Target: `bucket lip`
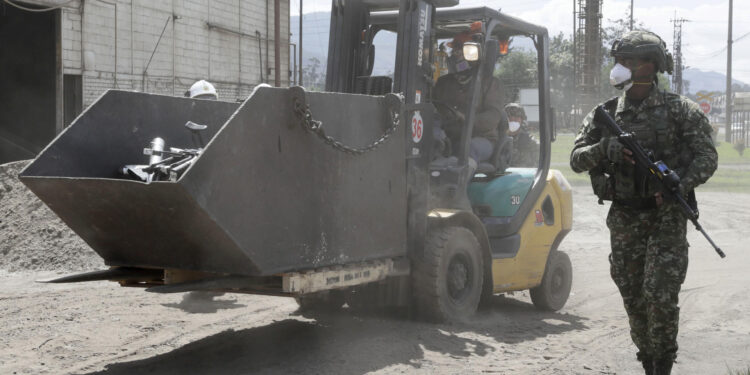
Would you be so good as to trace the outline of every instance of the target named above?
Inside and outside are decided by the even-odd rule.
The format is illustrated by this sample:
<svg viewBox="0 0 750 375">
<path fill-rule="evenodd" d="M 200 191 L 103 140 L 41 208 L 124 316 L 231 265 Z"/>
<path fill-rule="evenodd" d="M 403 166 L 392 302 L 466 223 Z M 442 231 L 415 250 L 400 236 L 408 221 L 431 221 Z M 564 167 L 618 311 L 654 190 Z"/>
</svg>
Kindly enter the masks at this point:
<svg viewBox="0 0 750 375">
<path fill-rule="evenodd" d="M 157 181 L 147 182 L 124 178 L 102 177 L 81 177 L 59 176 L 50 176 L 28 175 L 20 174 L 18 176 L 20 180 L 63 180 L 78 181 L 82 180 L 91 181 L 113 181 L 127 183 L 131 183 L 143 185 L 151 185 L 155 184 L 162 185 L 167 185 L 178 184 L 183 177 L 176 181 Z"/>
</svg>

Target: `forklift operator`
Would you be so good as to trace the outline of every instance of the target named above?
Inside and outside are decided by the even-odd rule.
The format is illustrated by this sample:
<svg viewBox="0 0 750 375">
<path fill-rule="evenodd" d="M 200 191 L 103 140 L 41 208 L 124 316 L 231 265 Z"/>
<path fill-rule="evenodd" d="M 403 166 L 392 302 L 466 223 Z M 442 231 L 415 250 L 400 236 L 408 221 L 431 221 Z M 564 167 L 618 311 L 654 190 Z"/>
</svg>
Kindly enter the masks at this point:
<svg viewBox="0 0 750 375">
<path fill-rule="evenodd" d="M 472 26 L 470 31 L 465 31 L 455 35 L 454 39 L 448 44 L 451 49 L 451 55 L 448 60 L 449 73 L 439 78 L 434 89 L 434 100 L 444 105 L 437 107 L 442 117 L 442 128 L 453 146 L 459 144 L 461 133 L 465 120 L 465 113 L 468 109 L 471 99 L 471 82 L 479 65 L 479 61 L 470 62 L 465 60 L 463 56 L 463 43 L 473 40 L 475 35 L 481 35 L 481 23 L 475 22 Z M 507 128 L 507 119 L 504 109 L 504 97 L 498 77 L 491 76 L 482 78 L 481 95 L 475 118 L 470 146 L 469 155 L 476 163 L 488 161 L 491 157 L 501 135 L 505 136 Z"/>
</svg>

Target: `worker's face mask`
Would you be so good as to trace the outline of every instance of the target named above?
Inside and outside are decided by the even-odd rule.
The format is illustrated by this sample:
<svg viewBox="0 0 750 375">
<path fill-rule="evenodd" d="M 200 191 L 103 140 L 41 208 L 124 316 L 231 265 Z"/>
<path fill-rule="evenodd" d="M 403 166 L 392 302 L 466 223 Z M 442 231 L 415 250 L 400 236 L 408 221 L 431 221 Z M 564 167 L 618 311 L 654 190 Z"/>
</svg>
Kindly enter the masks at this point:
<svg viewBox="0 0 750 375">
<path fill-rule="evenodd" d="M 514 121 L 510 121 L 508 122 L 509 130 L 512 134 L 513 133 L 517 132 L 520 128 L 521 126 L 520 122 Z"/>
<path fill-rule="evenodd" d="M 624 66 L 617 62 L 610 72 L 610 82 L 615 88 L 627 91 L 632 87 L 633 83 L 632 78 L 632 74 L 631 70 Z"/>
<path fill-rule="evenodd" d="M 461 50 L 461 46 L 456 46 L 451 53 L 451 56 L 448 58 L 449 64 L 448 68 L 450 73 L 465 73 L 469 71 L 472 67 L 470 63 L 465 60 Z"/>
</svg>

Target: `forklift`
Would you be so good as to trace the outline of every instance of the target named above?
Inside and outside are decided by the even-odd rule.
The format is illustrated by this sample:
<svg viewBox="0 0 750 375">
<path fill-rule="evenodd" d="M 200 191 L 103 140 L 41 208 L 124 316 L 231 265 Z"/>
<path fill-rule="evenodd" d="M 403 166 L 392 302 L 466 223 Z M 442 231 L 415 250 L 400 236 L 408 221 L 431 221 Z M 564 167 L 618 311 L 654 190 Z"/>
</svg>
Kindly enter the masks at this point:
<svg viewBox="0 0 750 375">
<path fill-rule="evenodd" d="M 376 303 L 409 304 L 422 319 L 440 322 L 466 319 L 495 294 L 529 289 L 535 307 L 555 311 L 564 307 L 573 281 L 570 258 L 557 248 L 572 226 L 572 191 L 562 173 L 550 169 L 550 145 L 555 136 L 550 101 L 547 29 L 488 8 L 454 8 L 459 0 L 333 0 L 325 92 L 259 86 L 242 104 L 110 90 L 89 107 L 20 174 L 20 179 L 103 258 L 109 269 L 58 278 L 47 282 L 111 281 L 157 293 L 212 291 L 290 296 L 304 309 L 372 306 Z M 531 40 L 537 59 L 539 161 L 534 168 L 510 168 L 495 157 L 477 166 L 468 155 L 483 80 L 490 79 L 508 42 L 516 36 Z M 435 128 L 447 109 L 432 99 L 439 72 L 439 43 L 480 23 L 482 31 L 462 47 L 474 64 L 461 134 L 448 156 L 435 152 Z M 373 42 L 380 32 L 397 32 L 394 75 L 372 76 L 376 51 Z M 189 158 L 165 163 L 190 145 Z M 135 169 L 149 178 L 137 179 L 122 172 Z M 208 142 L 194 144 L 196 131 Z M 136 168 L 132 164 L 145 158 L 149 164 Z"/>
</svg>

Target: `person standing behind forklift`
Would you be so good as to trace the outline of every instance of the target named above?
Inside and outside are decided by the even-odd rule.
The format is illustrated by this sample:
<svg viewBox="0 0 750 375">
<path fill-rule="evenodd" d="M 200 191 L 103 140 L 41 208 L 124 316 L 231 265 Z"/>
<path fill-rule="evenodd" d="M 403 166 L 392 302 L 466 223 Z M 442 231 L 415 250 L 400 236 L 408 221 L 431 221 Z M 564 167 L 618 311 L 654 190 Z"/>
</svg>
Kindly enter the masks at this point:
<svg viewBox="0 0 750 375">
<path fill-rule="evenodd" d="M 218 100 L 217 92 L 213 84 L 205 80 L 199 80 L 193 84 L 189 90 L 185 92 L 184 96 L 191 98 L 213 100 Z"/>
<path fill-rule="evenodd" d="M 449 73 L 439 78 L 434 89 L 434 100 L 450 108 L 442 111 L 442 128 L 453 145 L 458 145 L 465 120 L 465 113 L 469 108 L 472 93 L 470 92 L 471 82 L 479 66 L 479 61 L 468 62 L 463 55 L 463 44 L 469 41 L 481 39 L 482 33 L 482 22 L 476 22 L 471 25 L 471 30 L 457 34 L 449 45 L 452 49 L 448 62 Z M 478 76 L 481 81 L 481 95 L 478 108 L 475 117 L 469 155 L 474 162 L 479 163 L 490 160 L 501 135 L 505 135 L 507 127 L 507 118 L 503 108 L 504 98 L 499 79 L 493 76 L 485 77 Z"/>
<path fill-rule="evenodd" d="M 678 295 L 685 278 L 688 264 L 688 244 L 686 238 L 687 218 L 677 201 L 662 198 L 662 192 L 649 176 L 634 165 L 632 150 L 627 149 L 601 125 L 596 125 L 593 110 L 584 120 L 571 154 L 570 165 L 575 172 L 589 171 L 595 192 L 601 200 L 613 200 L 606 220 L 611 238 L 610 269 L 612 278 L 619 290 L 629 319 L 632 339 L 638 350 L 637 356 L 647 374 L 669 375 L 678 350 L 677 339 L 679 319 Z M 625 93 L 604 103 L 604 108 L 626 132 L 631 132 L 640 145 L 678 174 L 681 182 L 675 193 L 690 196 L 695 187 L 707 181 L 717 167 L 717 153 L 711 138 L 712 129 L 707 119 L 695 103 L 682 96 L 657 89 L 657 72 L 672 72 L 672 56 L 667 52 L 665 42 L 655 34 L 647 31 L 633 30 L 614 42 L 610 53 L 615 59 L 616 64 L 610 74 L 610 83 Z"/>
<path fill-rule="evenodd" d="M 510 165 L 514 167 L 537 167 L 539 164 L 539 144 L 529 132 L 527 124 L 525 111 L 521 105 L 517 103 L 510 103 L 504 107 L 508 117 L 508 134 L 513 140 L 513 144 L 512 155 Z"/>
</svg>

